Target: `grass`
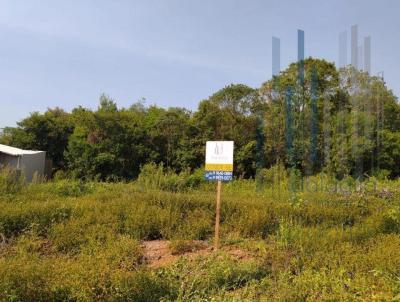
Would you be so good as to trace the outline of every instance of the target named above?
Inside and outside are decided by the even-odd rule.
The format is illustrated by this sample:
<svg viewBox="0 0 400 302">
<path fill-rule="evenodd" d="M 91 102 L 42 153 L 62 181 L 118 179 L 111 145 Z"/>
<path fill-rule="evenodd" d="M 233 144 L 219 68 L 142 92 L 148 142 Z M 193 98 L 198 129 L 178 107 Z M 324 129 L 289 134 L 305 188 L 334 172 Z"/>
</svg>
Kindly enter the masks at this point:
<svg viewBox="0 0 400 302">
<path fill-rule="evenodd" d="M 395 301 L 400 300 L 400 208 L 398 181 L 386 181 L 379 184 L 387 189 L 378 192 L 352 193 L 307 192 L 292 194 L 270 187 L 256 193 L 254 181 L 237 181 L 224 185 L 222 194 L 221 237 L 223 246 L 233 246 L 248 251 L 253 257 L 240 260 L 223 251 L 188 259 L 184 257 L 171 265 L 157 269 L 150 269 L 143 260 L 142 240 L 165 239 L 171 241 L 170 249 L 177 255 L 196 249 L 196 240 L 212 240 L 213 232 L 215 193 L 213 184 L 197 184 L 196 187 L 177 190 L 175 185 L 168 185 L 161 190 L 155 186 L 143 189 L 143 179 L 138 183 L 86 183 L 62 180 L 19 187 L 6 183 L 12 190 L 0 196 L 0 301 Z"/>
<path fill-rule="evenodd" d="M 202 242 L 189 240 L 185 240 L 177 239 L 178 240 L 174 240 L 169 243 L 169 248 L 171 252 L 172 255 L 182 255 L 186 253 L 193 252 L 203 249 L 205 246 Z"/>
</svg>

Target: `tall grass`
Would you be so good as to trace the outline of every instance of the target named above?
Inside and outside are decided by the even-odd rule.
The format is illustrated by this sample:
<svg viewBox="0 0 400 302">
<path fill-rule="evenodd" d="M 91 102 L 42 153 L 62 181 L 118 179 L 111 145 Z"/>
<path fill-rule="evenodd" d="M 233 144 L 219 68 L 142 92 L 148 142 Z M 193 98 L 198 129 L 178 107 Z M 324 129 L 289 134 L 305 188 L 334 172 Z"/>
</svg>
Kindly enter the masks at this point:
<svg viewBox="0 0 400 302">
<path fill-rule="evenodd" d="M 274 191 L 270 184 L 260 191 L 255 181 L 235 181 L 224 185 L 222 193 L 221 226 L 222 245 L 247 251 L 248 256 L 238 259 L 223 251 L 194 260 L 184 259 L 162 269 L 152 270 L 145 265 L 140 240 L 170 239 L 177 250 L 192 250 L 186 245 L 193 240 L 212 240 L 215 202 L 214 184 L 187 185 L 187 176 L 180 176 L 186 184 L 181 187 L 181 180 L 168 172 L 153 166 L 135 183 L 87 183 L 65 180 L 21 186 L 0 196 L 0 301 L 288 301 L 302 301 L 391 300 L 400 294 L 400 208 L 397 182 L 380 182 L 386 191 L 351 192 L 344 194 L 324 191 L 320 192 L 305 191 L 292 193 Z M 153 172 L 159 174 L 153 182 L 151 178 Z M 170 186 L 170 177 L 175 179 Z"/>
<path fill-rule="evenodd" d="M 3 168 L 0 168 L 0 195 L 8 195 L 17 193 L 21 191 L 24 185 L 24 179 L 23 174 L 19 171 L 7 167 Z"/>
</svg>

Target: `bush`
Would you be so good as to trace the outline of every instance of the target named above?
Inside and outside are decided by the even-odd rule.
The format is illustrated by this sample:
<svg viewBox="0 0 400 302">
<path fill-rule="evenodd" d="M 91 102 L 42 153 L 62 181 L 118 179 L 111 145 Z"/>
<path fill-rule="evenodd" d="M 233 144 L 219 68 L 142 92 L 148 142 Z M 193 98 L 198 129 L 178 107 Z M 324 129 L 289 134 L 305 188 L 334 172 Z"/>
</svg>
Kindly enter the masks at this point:
<svg viewBox="0 0 400 302">
<path fill-rule="evenodd" d="M 20 204 L 18 205 L 7 205 L 7 208 L 3 208 L 0 214 L 0 233 L 2 233 L 8 238 L 14 237 L 19 235 L 25 231 L 32 230 L 44 236 L 52 225 L 63 221 L 69 219 L 71 212 L 71 208 L 66 206 L 49 204 L 43 205 L 28 205 Z"/>
<path fill-rule="evenodd" d="M 236 230 L 241 236 L 246 237 L 265 238 L 269 235 L 273 234 L 276 230 L 278 225 L 278 221 L 277 220 L 272 212 L 267 210 L 263 210 L 259 208 L 251 208 L 251 207 L 242 212 L 235 213 L 235 214 L 232 218 L 227 220 L 226 223 L 229 227 L 230 231 Z"/>
<path fill-rule="evenodd" d="M 6 168 L 2 168 L 4 169 L 0 169 L 0 195 L 3 194 L 15 194 L 21 191 L 24 186 L 24 178 L 20 171 L 19 171 L 12 169 Z"/>
<path fill-rule="evenodd" d="M 234 301 L 371 300 L 389 301 L 400 294 L 398 279 L 400 272 L 400 205 L 398 201 L 397 182 L 385 181 L 385 185 L 394 193 L 390 201 L 378 195 L 365 192 L 345 194 L 324 192 L 282 193 L 278 199 L 269 191 L 257 192 L 254 180 L 231 182 L 223 185 L 221 211 L 221 251 L 210 253 L 205 251 L 169 264 L 161 259 L 153 266 L 151 251 L 143 249 L 138 240 L 167 239 L 171 241 L 170 249 L 175 254 L 181 254 L 199 248 L 195 239 L 212 240 L 215 214 L 215 183 L 190 192 L 169 192 L 158 189 L 146 191 L 138 190 L 137 184 L 115 183 L 83 183 L 94 194 L 73 198 L 75 193 L 60 194 L 58 181 L 30 185 L 20 193 L 11 196 L 13 202 L 0 199 L 0 301 Z M 61 186 L 67 187 L 68 181 Z"/>
<path fill-rule="evenodd" d="M 77 254 L 80 250 L 81 245 L 87 242 L 87 239 L 84 235 L 87 230 L 85 224 L 84 226 L 80 220 L 72 219 L 66 223 L 58 224 L 54 225 L 49 232 L 49 238 L 57 251 L 65 253 Z"/>
<path fill-rule="evenodd" d="M 384 233 L 400 233 L 400 207 L 393 207 L 385 212 L 382 219 L 381 227 L 381 231 Z"/>
<path fill-rule="evenodd" d="M 52 288 L 49 281 L 51 278 L 51 270 L 49 266 L 41 264 L 37 259 L 25 261 L 21 259 L 17 259 L 14 261 L 0 261 L 0 290 L 3 301 L 41 301 L 45 302 L 50 301 L 64 301 L 68 300 L 68 292 L 60 289 L 61 288 Z"/>
<path fill-rule="evenodd" d="M 374 176 L 379 180 L 381 181 L 388 180 L 390 176 L 391 172 L 388 170 L 382 169 L 380 169 L 376 171 L 375 172 L 373 175 Z"/>
<path fill-rule="evenodd" d="M 195 174 L 192 174 L 188 171 L 184 171 L 178 174 L 177 174 L 172 171 L 164 169 L 163 165 L 161 164 L 157 166 L 154 162 L 143 166 L 140 174 L 136 182 L 138 186 L 142 189 L 147 190 L 155 190 L 159 189 L 174 192 L 178 192 L 186 190 L 190 188 L 195 188 L 199 186 L 203 181 L 203 174 L 201 169 L 196 170 Z"/>
<path fill-rule="evenodd" d="M 286 182 L 287 178 L 287 173 L 283 165 L 275 165 L 270 168 L 266 169 L 267 168 L 261 169 L 259 170 L 256 175 L 256 180 L 257 186 L 258 188 L 265 187 L 271 187 L 283 182 Z"/>
<path fill-rule="evenodd" d="M 213 213 L 209 211 L 205 211 L 200 209 L 196 209 L 189 212 L 182 220 L 179 227 L 177 234 L 175 234 L 181 238 L 197 240 L 204 240 L 208 238 L 212 234 L 213 230 Z"/>
<path fill-rule="evenodd" d="M 118 236 L 114 236 L 104 244 L 100 245 L 98 254 L 106 258 L 109 265 L 113 267 L 127 271 L 135 271 L 139 265 L 143 262 L 144 258 L 142 249 L 138 241 L 130 238 L 129 236 L 123 235 Z"/>
<path fill-rule="evenodd" d="M 193 173 L 188 176 L 186 183 L 186 187 L 194 189 L 194 188 L 198 188 L 201 185 L 206 183 L 204 175 L 205 173 L 204 169 L 199 168 L 201 169 L 196 169 Z"/>
<path fill-rule="evenodd" d="M 218 252 L 206 258 L 200 257 L 193 261 L 183 258 L 172 266 L 160 272 L 162 279 L 169 280 L 170 288 L 175 290 L 177 299 L 173 301 L 216 301 L 210 298 L 212 294 L 237 290 L 245 286 L 250 282 L 259 280 L 266 276 L 266 270 L 256 262 L 251 260 L 245 260 L 237 262 L 228 255 L 223 252 Z M 233 300 L 223 300 L 226 301 L 235 301 Z"/>
<path fill-rule="evenodd" d="M 279 224 L 279 227 L 277 233 L 277 242 L 278 246 L 284 247 L 286 248 L 294 244 L 298 241 L 301 236 L 301 230 L 299 226 L 293 223 L 293 221 L 289 220 L 281 220 Z"/>
<path fill-rule="evenodd" d="M 93 190 L 90 184 L 84 182 L 80 180 L 64 179 L 65 180 L 61 180 L 54 182 L 54 190 L 57 194 L 58 195 L 62 197 L 78 197 L 92 192 Z"/>
<path fill-rule="evenodd" d="M 169 227 L 172 227 L 179 222 L 175 221 L 171 221 L 169 218 L 173 215 L 167 211 L 153 206 L 146 207 L 142 206 L 138 206 L 134 212 L 128 214 L 125 220 L 125 232 L 135 239 L 140 240 L 144 239 L 147 240 L 153 240 L 157 239 L 166 238 L 167 236 L 163 231 Z"/>
<path fill-rule="evenodd" d="M 154 273 L 141 269 L 133 271 L 129 271 L 116 267 L 107 265 L 103 256 L 97 256 L 94 262 L 92 258 L 78 258 L 75 263 L 62 259 L 55 261 L 42 262 L 37 258 L 24 259 L 22 255 L 12 260 L 0 260 L 0 301 L 61 301 L 121 301 L 154 302 L 159 301 L 164 297 L 174 297 L 167 283 Z"/>
<path fill-rule="evenodd" d="M 167 297 L 174 298 L 174 291 L 170 288 L 168 283 L 155 274 L 147 271 L 139 271 L 131 275 L 124 275 L 120 277 L 115 285 L 115 291 L 110 298 L 111 301 L 124 301 L 147 302 L 171 301 L 176 300 L 163 300 Z"/>
</svg>

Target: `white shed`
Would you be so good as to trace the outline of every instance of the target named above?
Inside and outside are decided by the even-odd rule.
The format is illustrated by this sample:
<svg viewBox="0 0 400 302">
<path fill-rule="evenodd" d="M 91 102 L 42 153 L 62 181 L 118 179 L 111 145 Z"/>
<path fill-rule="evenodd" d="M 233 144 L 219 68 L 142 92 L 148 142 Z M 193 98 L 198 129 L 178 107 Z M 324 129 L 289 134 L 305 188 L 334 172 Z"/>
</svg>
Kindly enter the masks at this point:
<svg viewBox="0 0 400 302">
<path fill-rule="evenodd" d="M 0 144 L 0 168 L 4 167 L 8 167 L 12 169 L 20 170 L 23 174 L 27 182 L 31 182 L 35 173 L 43 176 L 45 172 L 46 160 L 46 151 L 38 151 L 24 150 Z"/>
</svg>

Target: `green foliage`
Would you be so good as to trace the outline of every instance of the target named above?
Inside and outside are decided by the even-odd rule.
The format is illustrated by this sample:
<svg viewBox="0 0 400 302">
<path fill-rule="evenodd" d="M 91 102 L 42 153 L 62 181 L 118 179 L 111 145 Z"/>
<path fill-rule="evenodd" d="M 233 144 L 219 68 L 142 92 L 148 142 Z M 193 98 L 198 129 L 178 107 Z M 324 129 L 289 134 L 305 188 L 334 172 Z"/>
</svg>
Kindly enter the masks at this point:
<svg viewBox="0 0 400 302">
<path fill-rule="evenodd" d="M 2 293 L 2 298 L 5 301 L 61 301 L 66 298 L 68 298 L 68 293 L 57 289 L 52 290 L 49 285 L 48 280 L 51 272 L 49 268 L 42 265 L 38 262 L 30 261 L 22 265 L 17 261 L 6 261 L 1 258 L 0 265 L 0 290 Z"/>
<path fill-rule="evenodd" d="M 3 135 L 0 138 L 0 142 L 9 145 L 30 150 L 41 150 L 46 151 L 48 157 L 52 159 L 54 167 L 58 169 L 66 167 L 66 162 L 64 157 L 64 153 L 67 147 L 69 138 L 74 128 L 74 124 L 71 119 L 71 115 L 59 108 L 50 109 L 43 114 L 37 112 L 33 113 L 28 117 L 19 122 L 17 128 L 5 128 Z"/>
<path fill-rule="evenodd" d="M 386 233 L 395 233 L 399 234 L 400 232 L 400 207 L 397 206 L 389 209 L 384 213 L 381 226 L 383 232 Z"/>
<path fill-rule="evenodd" d="M 6 301 L 263 301 L 374 300 L 388 301 L 400 294 L 398 281 L 400 262 L 399 213 L 398 182 L 386 181 L 377 183 L 395 196 L 391 200 L 380 196 L 380 192 L 353 192 L 339 194 L 325 190 L 290 194 L 271 190 L 268 186 L 261 192 L 256 191 L 255 181 L 239 180 L 222 186 L 221 233 L 222 251 L 214 252 L 203 248 L 204 243 L 212 241 L 215 201 L 215 191 L 208 188 L 176 192 L 158 189 L 144 190 L 138 183 L 90 183 L 90 190 L 80 195 L 59 194 L 58 187 L 66 186 L 63 180 L 41 184 L 31 184 L 11 199 L 0 199 L 0 298 Z M 146 252 L 139 240 L 170 239 L 170 249 L 176 256 L 183 255 L 178 261 L 157 269 L 149 267 L 144 259 Z M 326 177 L 320 174 L 317 180 Z"/>
<path fill-rule="evenodd" d="M 174 301 L 209 301 L 212 296 L 219 292 L 225 293 L 239 289 L 251 281 L 258 280 L 266 275 L 266 271 L 254 261 L 248 261 L 237 262 L 225 253 L 219 253 L 206 258 L 201 257 L 192 262 L 182 258 L 179 262 L 168 268 L 160 271 L 160 274 L 163 279 L 168 280 L 170 287 L 175 289 L 175 297 Z"/>
<path fill-rule="evenodd" d="M 69 179 L 65 179 L 63 180 L 59 180 L 54 183 L 54 190 L 57 194 L 58 196 L 65 197 L 78 197 L 91 192 L 92 191 L 92 187 L 90 183 L 84 182 L 79 180 Z"/>
<path fill-rule="evenodd" d="M 255 175 L 255 169 L 257 115 L 262 103 L 256 90 L 244 85 L 239 84 L 237 85 L 230 85 L 225 87 L 214 94 L 209 99 L 201 101 L 193 117 L 195 123 L 199 129 L 199 135 L 202 143 L 201 148 L 204 148 L 204 145 L 207 140 L 231 140 L 235 141 L 235 151 L 234 158 L 235 172 L 238 176 L 247 178 Z"/>
<path fill-rule="evenodd" d="M 301 230 L 297 224 L 293 223 L 293 221 L 291 220 L 284 220 L 284 219 L 280 221 L 279 226 L 277 233 L 277 242 L 278 246 L 282 247 L 287 248 L 295 242 L 299 240 L 299 238 L 301 235 Z"/>
<path fill-rule="evenodd" d="M 179 226 L 177 232 L 174 237 L 177 238 L 181 238 L 197 240 L 205 240 L 212 234 L 213 226 L 212 212 L 207 208 L 205 209 L 194 209 L 189 211 L 185 214 L 184 219 L 185 223 Z"/>
<path fill-rule="evenodd" d="M 276 185 L 279 183 L 287 181 L 287 177 L 285 168 L 281 165 L 275 165 L 268 169 L 265 168 L 261 169 L 257 172 L 256 179 L 257 185 L 262 186 L 260 187 L 268 186 L 268 187 Z"/>
<path fill-rule="evenodd" d="M 41 234 L 45 234 L 52 225 L 68 219 L 71 214 L 71 208 L 61 204 L 55 204 L 50 202 L 46 202 L 42 204 L 26 205 L 22 203 L 16 204 L 8 202 L 9 203 L 4 204 L 1 212 L 0 213 L 0 233 L 4 234 L 8 238 L 19 235 L 27 231 L 33 230 Z"/>
<path fill-rule="evenodd" d="M 11 259 L 6 261 L 0 260 L 0 290 L 5 301 L 124 301 L 160 301 L 161 298 L 169 295 L 169 289 L 165 282 L 152 273 L 144 270 L 138 271 L 128 271 L 113 265 L 107 265 L 107 256 L 98 255 L 96 264 L 88 258 L 81 258 L 81 265 L 70 264 L 66 259 L 56 262 L 42 262 L 39 258 L 27 259 L 23 265 L 19 264 L 25 255 L 20 255 L 15 259 Z M 60 278 L 61 273 L 69 278 L 63 283 L 64 277 Z"/>
<path fill-rule="evenodd" d="M 186 182 L 186 186 L 190 188 L 197 188 L 206 183 L 205 178 L 205 173 L 204 169 L 198 168 L 200 169 L 196 169 L 192 174 L 191 172 L 189 176 L 188 177 Z"/>
<path fill-rule="evenodd" d="M 24 185 L 24 179 L 22 174 L 18 171 L 12 169 L 6 168 L 2 168 L 4 169 L 0 169 L 0 195 L 3 194 L 15 194 L 19 192 L 23 189 Z"/>
<path fill-rule="evenodd" d="M 20 122 L 16 128 L 6 128 L 0 137 L 0 142 L 24 148 L 46 150 L 54 162 L 57 173 L 54 181 L 25 186 L 19 174 L 8 169 L 0 171 L 0 299 L 7 301 L 363 301 L 397 301 L 400 296 L 400 211 L 398 181 L 388 180 L 400 176 L 400 105 L 381 80 L 350 68 L 336 70 L 334 64 L 310 58 L 303 62 L 305 70 L 305 85 L 298 85 L 298 64 L 293 64 L 258 90 L 242 85 L 229 85 L 201 102 L 194 113 L 181 108 L 165 109 L 136 103 L 129 108 L 119 108 L 111 98 L 102 94 L 97 110 L 75 108 L 70 114 L 58 109 L 34 114 Z M 173 254 L 182 255 L 201 246 L 196 240 L 211 241 L 214 229 L 215 187 L 203 180 L 204 145 L 207 140 L 235 140 L 235 181 L 223 185 L 221 223 L 222 251 L 186 258 L 160 269 L 152 269 L 146 263 L 141 240 L 169 240 Z M 288 108 L 286 97 L 290 87 L 293 102 Z M 129 184 L 119 181 L 137 180 Z"/>
<path fill-rule="evenodd" d="M 230 84 L 199 103 L 197 110 L 191 112 L 183 108 L 162 108 L 136 103 L 128 108 L 119 108 L 114 100 L 106 95 L 101 95 L 98 108 L 94 110 L 77 107 L 70 114 L 58 108 L 50 109 L 43 114 L 33 113 L 14 128 L 6 128 L 0 135 L 0 143 L 23 148 L 45 150 L 54 163 L 55 171 L 63 170 L 70 176 L 86 180 L 123 181 L 136 179 L 142 167 L 149 163 L 162 164 L 166 171 L 178 174 L 201 169 L 204 163 L 204 147 L 207 140 L 231 140 L 235 141 L 234 170 L 236 178 L 252 179 L 256 177 L 260 180 L 265 177 L 271 181 L 266 170 L 278 166 L 309 176 L 323 172 L 340 180 L 351 174 L 354 178 L 362 179 L 367 175 L 377 175 L 378 171 L 389 171 L 389 178 L 400 176 L 400 106 L 395 97 L 382 80 L 349 67 L 337 70 L 333 64 L 323 60 L 309 58 L 300 63 L 304 66 L 304 83 L 298 81 L 298 63 L 290 64 L 288 68 L 256 89 L 240 84 Z M 171 174 L 170 178 L 173 186 L 180 181 Z"/>
<path fill-rule="evenodd" d="M 397 136 L 400 117 L 399 106 L 395 97 L 385 86 L 383 81 L 376 77 L 371 77 L 350 67 L 336 70 L 334 65 L 323 60 L 308 58 L 303 62 L 305 75 L 304 84 L 300 85 L 298 79 L 298 63 L 291 64 L 287 69 L 272 79 L 264 83 L 260 89 L 260 94 L 267 102 L 265 112 L 265 150 L 268 167 L 280 162 L 289 168 L 296 168 L 304 175 L 315 174 L 322 171 L 341 179 L 347 175 L 352 175 L 358 178 L 363 178 L 365 173 L 372 175 L 376 169 L 385 169 L 391 171 L 391 178 L 399 175 L 397 168 Z M 387 113 L 393 118 L 393 123 L 386 119 Z"/>
<path fill-rule="evenodd" d="M 178 174 L 170 170 L 166 170 L 162 164 L 157 166 L 154 162 L 143 166 L 141 170 L 140 174 L 136 182 L 139 187 L 145 190 L 164 190 L 173 192 L 177 192 L 185 190 L 191 188 L 195 188 L 204 182 L 204 173 L 202 170 L 198 170 L 193 174 L 188 173 L 190 172 L 185 171 Z"/>
</svg>

